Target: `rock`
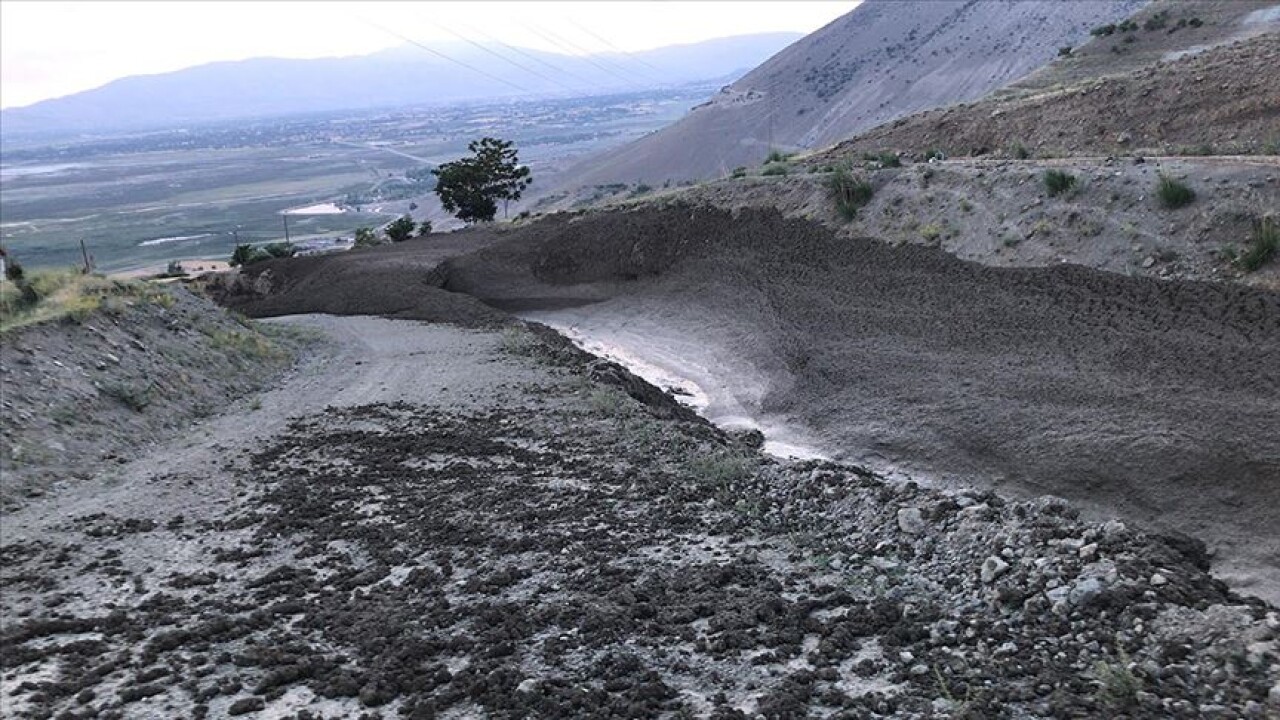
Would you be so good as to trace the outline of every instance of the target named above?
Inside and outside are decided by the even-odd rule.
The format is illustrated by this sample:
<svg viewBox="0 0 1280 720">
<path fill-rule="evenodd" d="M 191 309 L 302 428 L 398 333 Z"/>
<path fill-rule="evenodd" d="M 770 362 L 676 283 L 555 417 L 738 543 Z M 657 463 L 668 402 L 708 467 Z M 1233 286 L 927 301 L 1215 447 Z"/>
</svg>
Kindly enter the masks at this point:
<svg viewBox="0 0 1280 720">
<path fill-rule="evenodd" d="M 1267 699 L 1269 704 L 1276 708 L 1280 708 L 1280 682 L 1278 682 L 1269 690 Z"/>
<path fill-rule="evenodd" d="M 1150 268 L 1155 265 L 1156 259 L 1152 256 L 1147 256 L 1142 262 L 1141 266 L 1144 268 Z"/>
<path fill-rule="evenodd" d="M 1152 575 L 1149 582 L 1154 586 L 1159 587 L 1168 583 L 1166 576 L 1158 572 Z"/>
<path fill-rule="evenodd" d="M 1090 560 L 1096 558 L 1098 549 L 1098 543 L 1088 543 L 1088 544 L 1081 546 L 1078 551 L 1078 555 L 1081 559 Z"/>
<path fill-rule="evenodd" d="M 1070 589 L 1067 596 L 1068 603 L 1073 606 L 1084 606 L 1089 604 L 1103 592 L 1105 585 L 1101 579 L 1096 577 L 1087 577 L 1074 584 Z"/>
<path fill-rule="evenodd" d="M 915 507 L 907 507 L 898 510 L 897 515 L 897 521 L 899 529 L 903 532 L 914 535 L 918 535 L 924 533 L 927 528 L 920 509 Z"/>
<path fill-rule="evenodd" d="M 989 584 L 1006 572 L 1010 567 L 1008 563 L 996 556 L 989 556 L 983 563 L 980 570 L 980 577 L 983 582 Z"/>
<path fill-rule="evenodd" d="M 539 680 L 535 678 L 527 678 L 518 685 L 516 689 L 517 693 L 533 693 L 539 688 Z"/>
<path fill-rule="evenodd" d="M 1129 144 L 1132 140 L 1132 134 L 1126 131 L 1119 134 L 1116 139 L 1116 143 L 1119 145 L 1125 145 Z"/>
</svg>

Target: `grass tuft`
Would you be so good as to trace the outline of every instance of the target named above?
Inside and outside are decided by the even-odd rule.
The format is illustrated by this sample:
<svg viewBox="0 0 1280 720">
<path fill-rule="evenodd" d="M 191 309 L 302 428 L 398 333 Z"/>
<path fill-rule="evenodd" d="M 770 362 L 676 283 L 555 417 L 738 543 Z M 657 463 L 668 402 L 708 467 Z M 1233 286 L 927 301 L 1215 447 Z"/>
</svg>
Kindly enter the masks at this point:
<svg viewBox="0 0 1280 720">
<path fill-rule="evenodd" d="M 851 221 L 856 217 L 858 210 L 869 202 L 874 194 L 874 189 L 868 181 L 854 174 L 846 167 L 839 167 L 834 170 L 831 176 L 827 181 L 827 187 L 830 194 L 835 203 L 837 211 L 844 220 Z"/>
<path fill-rule="evenodd" d="M 1184 207 L 1193 202 L 1196 196 L 1193 190 L 1185 184 L 1165 175 L 1161 175 L 1156 185 L 1156 194 L 1163 206 L 1169 209 L 1176 209 Z"/>
<path fill-rule="evenodd" d="M 1241 269 L 1250 272 L 1260 269 L 1264 265 L 1275 255 L 1280 245 L 1280 225 L 1273 217 L 1266 217 L 1256 221 L 1254 235 L 1245 251 L 1236 258 L 1236 263 Z"/>
<path fill-rule="evenodd" d="M 1072 175 L 1064 171 L 1055 169 L 1045 170 L 1043 177 L 1043 181 L 1050 197 L 1054 197 L 1070 190 L 1076 186 L 1076 178 Z"/>
<path fill-rule="evenodd" d="M 130 281 L 83 273 L 75 269 L 46 269 L 28 273 L 19 281 L 6 280 L 0 283 L 0 334 L 28 325 L 56 321 L 81 322 L 101 309 L 117 307 L 117 299 L 147 301 L 167 307 L 172 304 L 172 296 L 161 287 L 138 281 Z"/>
</svg>

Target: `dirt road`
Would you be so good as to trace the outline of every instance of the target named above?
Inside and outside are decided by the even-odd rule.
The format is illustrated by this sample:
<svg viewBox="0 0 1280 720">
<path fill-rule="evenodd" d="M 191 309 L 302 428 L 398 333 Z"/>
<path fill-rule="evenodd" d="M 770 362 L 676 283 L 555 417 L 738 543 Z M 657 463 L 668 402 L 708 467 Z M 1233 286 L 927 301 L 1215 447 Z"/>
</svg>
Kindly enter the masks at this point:
<svg viewBox="0 0 1280 720">
<path fill-rule="evenodd" d="M 778 465 L 702 423 L 633 400 L 624 377 L 528 330 L 482 331 L 371 318 L 304 317 L 280 321 L 331 335 L 286 383 L 128 464 L 77 485 L 58 487 L 3 519 L 3 704 L 5 716 L 345 718 L 350 717 L 920 717 L 967 713 L 983 717 L 1097 716 L 1192 717 L 1209 706 L 1229 715 L 1262 717 L 1274 679 L 1276 613 L 1258 603 L 1244 604 L 1208 575 L 1198 548 L 1138 534 L 1121 526 L 1081 523 L 1062 502 L 1008 503 L 987 492 L 948 497 L 909 485 L 889 485 L 856 468 L 827 464 Z"/>
</svg>

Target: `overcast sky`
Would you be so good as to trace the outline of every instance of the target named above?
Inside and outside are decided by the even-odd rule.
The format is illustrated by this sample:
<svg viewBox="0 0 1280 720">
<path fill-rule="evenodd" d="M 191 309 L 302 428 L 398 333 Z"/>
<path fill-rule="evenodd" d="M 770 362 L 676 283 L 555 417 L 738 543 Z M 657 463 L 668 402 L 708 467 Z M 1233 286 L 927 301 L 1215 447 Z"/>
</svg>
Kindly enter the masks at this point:
<svg viewBox="0 0 1280 720">
<path fill-rule="evenodd" d="M 459 35 L 480 42 L 492 37 L 506 43 L 556 52 L 639 50 L 724 36 L 777 31 L 811 32 L 853 9 L 858 0 L 815 2 L 337 2 L 50 2 L 46 0 L 1 0 L 0 5 L 0 107 L 15 107 L 96 87 L 123 76 L 166 72 L 214 61 L 268 56 L 306 58 L 363 54 L 404 43 L 397 34 L 427 45 L 459 41 Z"/>
</svg>

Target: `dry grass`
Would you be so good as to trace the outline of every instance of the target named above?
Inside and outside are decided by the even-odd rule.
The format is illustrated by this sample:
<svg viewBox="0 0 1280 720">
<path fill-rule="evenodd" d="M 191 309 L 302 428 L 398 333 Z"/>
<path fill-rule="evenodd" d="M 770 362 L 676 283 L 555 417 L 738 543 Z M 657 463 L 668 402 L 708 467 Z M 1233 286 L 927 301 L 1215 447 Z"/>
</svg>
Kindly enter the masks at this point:
<svg viewBox="0 0 1280 720">
<path fill-rule="evenodd" d="M 80 321 L 103 308 L 111 305 L 113 299 L 133 299 L 164 304 L 172 303 L 172 299 L 163 288 L 143 282 L 114 279 L 99 275 L 87 275 L 73 269 L 49 269 L 30 272 L 20 284 L 6 279 L 0 283 L 0 334 L 33 324 L 65 320 Z"/>
</svg>

